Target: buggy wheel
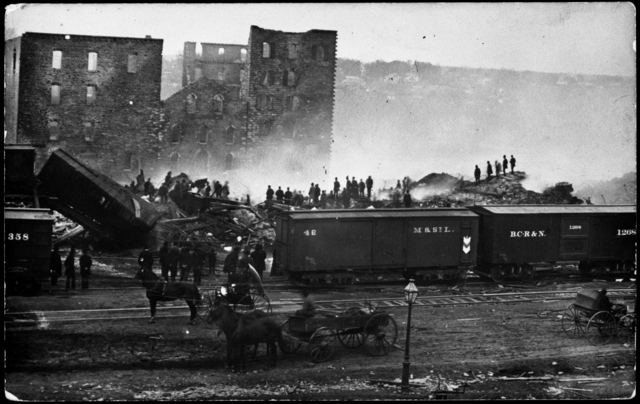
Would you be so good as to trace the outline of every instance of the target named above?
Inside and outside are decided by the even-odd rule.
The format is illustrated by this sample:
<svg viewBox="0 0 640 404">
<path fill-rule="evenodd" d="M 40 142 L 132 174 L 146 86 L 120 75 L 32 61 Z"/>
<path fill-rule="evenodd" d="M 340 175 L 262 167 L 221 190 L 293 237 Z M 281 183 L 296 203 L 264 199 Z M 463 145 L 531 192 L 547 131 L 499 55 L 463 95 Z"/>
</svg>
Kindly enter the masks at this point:
<svg viewBox="0 0 640 404">
<path fill-rule="evenodd" d="M 587 325 L 589 320 L 586 316 L 582 311 L 576 309 L 572 303 L 565 311 L 562 316 L 562 328 L 565 333 L 571 338 L 576 338 L 581 337 L 585 333 Z"/>
<path fill-rule="evenodd" d="M 387 313 L 379 313 L 372 316 L 365 325 L 364 332 L 364 346 L 368 354 L 372 356 L 378 356 L 385 355 L 394 348 L 397 338 L 397 325 L 394 319 Z"/>
<path fill-rule="evenodd" d="M 314 332 L 309 341 L 309 353 L 313 362 L 318 363 L 324 362 L 328 360 L 334 352 L 334 348 L 331 341 L 334 335 L 330 329 L 323 327 L 321 327 Z"/>
<path fill-rule="evenodd" d="M 497 266 L 499 267 L 495 267 L 491 268 L 491 275 L 492 279 L 496 282 L 501 282 L 504 278 L 504 268 Z"/>
<path fill-rule="evenodd" d="M 631 345 L 635 346 L 636 334 L 636 314 L 628 314 L 620 318 L 617 329 L 617 336 L 620 342 Z"/>
<path fill-rule="evenodd" d="M 295 353 L 302 345 L 291 333 L 289 326 L 289 320 L 287 320 L 282 324 L 281 329 L 283 341 L 283 345 L 280 347 L 283 352 L 288 354 Z"/>
<path fill-rule="evenodd" d="M 592 316 L 587 325 L 586 333 L 589 340 L 593 345 L 601 345 L 606 344 L 609 340 L 615 336 L 617 325 L 614 315 L 607 311 L 600 311 Z"/>
<path fill-rule="evenodd" d="M 213 306 L 215 295 L 215 291 L 209 291 L 201 293 L 201 300 L 196 309 L 198 317 L 205 322 L 208 314 L 210 310 Z"/>
<path fill-rule="evenodd" d="M 261 310 L 267 313 L 271 313 L 272 309 L 269 301 L 266 295 L 255 294 L 253 293 L 249 293 L 241 298 L 238 303 L 234 305 L 234 311 L 239 312 L 237 313 L 245 314 L 255 310 Z"/>
<path fill-rule="evenodd" d="M 346 329 L 344 330 L 338 330 L 336 335 L 339 342 L 345 347 L 350 349 L 360 347 L 364 342 L 365 336 L 361 333 L 361 329 Z"/>
</svg>

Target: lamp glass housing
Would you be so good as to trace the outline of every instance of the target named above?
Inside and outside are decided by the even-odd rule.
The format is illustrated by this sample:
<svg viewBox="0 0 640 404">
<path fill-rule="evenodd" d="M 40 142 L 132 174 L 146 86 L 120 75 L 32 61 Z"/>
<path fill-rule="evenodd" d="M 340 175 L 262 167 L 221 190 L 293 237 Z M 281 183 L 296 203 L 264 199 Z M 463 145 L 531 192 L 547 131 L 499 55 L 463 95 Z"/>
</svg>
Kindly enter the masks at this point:
<svg viewBox="0 0 640 404">
<path fill-rule="evenodd" d="M 414 283 L 414 279 L 410 279 L 409 283 L 404 290 L 405 298 L 406 302 L 409 303 L 413 304 L 416 300 L 419 292 L 417 288 Z"/>
</svg>

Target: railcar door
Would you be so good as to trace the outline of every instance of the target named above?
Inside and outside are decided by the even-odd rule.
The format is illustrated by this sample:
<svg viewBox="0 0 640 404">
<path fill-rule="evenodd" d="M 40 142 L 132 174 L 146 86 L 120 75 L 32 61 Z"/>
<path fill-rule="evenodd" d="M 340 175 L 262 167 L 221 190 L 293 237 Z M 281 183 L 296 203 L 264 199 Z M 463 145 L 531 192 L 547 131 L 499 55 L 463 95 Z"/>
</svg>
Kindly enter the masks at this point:
<svg viewBox="0 0 640 404">
<path fill-rule="evenodd" d="M 566 260 L 573 259 L 582 259 L 587 257 L 589 242 L 589 217 L 563 217 L 561 220 L 560 246 L 559 257 Z"/>
</svg>

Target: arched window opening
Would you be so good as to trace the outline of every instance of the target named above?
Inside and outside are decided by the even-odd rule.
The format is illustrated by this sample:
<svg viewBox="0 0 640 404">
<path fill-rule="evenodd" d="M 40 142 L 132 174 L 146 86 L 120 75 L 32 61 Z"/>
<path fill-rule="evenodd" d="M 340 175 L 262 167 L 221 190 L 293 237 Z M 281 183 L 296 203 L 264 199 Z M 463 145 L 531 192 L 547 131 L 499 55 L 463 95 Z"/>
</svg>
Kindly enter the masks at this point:
<svg viewBox="0 0 640 404">
<path fill-rule="evenodd" d="M 196 112 L 196 104 L 197 96 L 194 94 L 189 94 L 186 99 L 187 111 L 187 113 L 192 114 Z"/>
<path fill-rule="evenodd" d="M 262 47 L 262 57 L 265 58 L 270 58 L 271 56 L 271 47 L 269 43 L 265 42 L 263 42 Z"/>
<path fill-rule="evenodd" d="M 171 129 L 171 143 L 179 143 L 181 138 L 182 131 L 182 127 L 178 124 L 174 124 L 172 128 Z"/>
<path fill-rule="evenodd" d="M 198 135 L 198 143 L 202 144 L 206 144 L 208 139 L 208 132 L 206 127 L 203 127 L 199 130 Z"/>
<path fill-rule="evenodd" d="M 225 143 L 230 145 L 234 144 L 234 139 L 235 129 L 237 129 L 233 126 L 231 125 L 225 129 Z"/>
<path fill-rule="evenodd" d="M 225 53 L 225 48 L 221 47 L 218 50 L 218 54 L 219 56 L 223 56 Z"/>
<path fill-rule="evenodd" d="M 294 43 L 290 43 L 288 46 L 288 50 L 289 50 L 288 54 L 289 59 L 294 59 L 298 58 L 298 45 Z"/>
<path fill-rule="evenodd" d="M 285 70 L 283 73 L 283 85 L 286 86 L 294 86 L 296 77 L 295 76 L 295 72 L 292 70 Z"/>
<path fill-rule="evenodd" d="M 242 50 L 241 48 L 240 58 L 241 62 L 246 62 L 247 58 L 247 50 L 243 48 Z"/>
<path fill-rule="evenodd" d="M 219 95 L 215 95 L 213 100 L 214 106 L 214 113 L 217 114 L 221 114 L 223 113 L 224 99 L 221 95 L 217 94 Z"/>
<path fill-rule="evenodd" d="M 271 95 L 268 95 L 267 98 L 267 110 L 273 110 L 274 108 L 275 101 L 275 97 Z"/>
<path fill-rule="evenodd" d="M 271 132 L 273 124 L 273 121 L 270 120 L 262 122 L 259 126 L 259 130 L 258 134 L 261 136 L 268 136 Z"/>
<path fill-rule="evenodd" d="M 62 51 L 56 50 L 57 51 L 53 51 L 53 55 L 52 68 L 57 69 L 61 69 L 61 63 L 62 55 Z"/>
</svg>

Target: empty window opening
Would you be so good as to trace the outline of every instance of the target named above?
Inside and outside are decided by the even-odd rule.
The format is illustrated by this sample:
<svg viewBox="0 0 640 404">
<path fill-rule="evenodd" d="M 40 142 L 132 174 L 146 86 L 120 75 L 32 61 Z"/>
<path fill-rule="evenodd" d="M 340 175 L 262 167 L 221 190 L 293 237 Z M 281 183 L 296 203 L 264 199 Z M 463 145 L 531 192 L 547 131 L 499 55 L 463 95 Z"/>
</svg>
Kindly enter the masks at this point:
<svg viewBox="0 0 640 404">
<path fill-rule="evenodd" d="M 260 136 L 268 136 L 271 132 L 272 127 L 273 125 L 273 121 L 269 120 L 269 121 L 262 122 L 259 126 L 259 132 L 258 132 Z"/>
<path fill-rule="evenodd" d="M 290 43 L 288 47 L 289 52 L 289 57 L 290 59 L 294 59 L 298 58 L 298 45 L 294 43 Z"/>
<path fill-rule="evenodd" d="M 202 69 L 199 67 L 198 66 L 195 70 L 195 81 L 199 80 L 202 76 Z"/>
<path fill-rule="evenodd" d="M 214 113 L 217 114 L 222 114 L 223 112 L 223 106 L 224 100 L 222 96 L 218 94 L 219 95 L 215 95 L 213 100 L 214 102 Z"/>
<path fill-rule="evenodd" d="M 186 101 L 187 113 L 192 114 L 196 112 L 196 104 L 197 96 L 194 94 L 189 94 L 186 99 Z"/>
<path fill-rule="evenodd" d="M 294 86 L 295 84 L 295 72 L 292 70 L 285 70 L 283 73 L 283 85 L 286 86 Z"/>
<path fill-rule="evenodd" d="M 61 69 L 62 51 L 53 51 L 53 55 L 52 68 L 57 69 Z"/>
<path fill-rule="evenodd" d="M 59 122 L 57 121 L 50 121 L 48 125 L 49 133 L 49 140 L 59 140 Z"/>
<path fill-rule="evenodd" d="M 91 105 L 95 102 L 96 98 L 96 90 L 95 86 L 87 86 L 87 93 L 86 97 L 87 105 Z"/>
<path fill-rule="evenodd" d="M 271 95 L 269 95 L 268 97 L 267 95 L 266 104 L 267 110 L 273 110 L 274 108 L 275 101 L 275 97 Z"/>
<path fill-rule="evenodd" d="M 198 134 L 198 143 L 202 144 L 206 144 L 207 142 L 208 136 L 207 129 L 208 128 L 205 127 L 201 128 Z"/>
<path fill-rule="evenodd" d="M 96 71 L 97 69 L 97 53 L 93 52 L 89 52 L 88 57 L 88 71 Z"/>
<path fill-rule="evenodd" d="M 13 63 L 12 65 L 13 71 L 15 74 L 17 59 L 17 53 L 15 47 L 13 50 Z"/>
<path fill-rule="evenodd" d="M 178 124 L 174 124 L 172 128 L 171 129 L 171 143 L 179 143 L 181 138 L 182 131 L 182 127 Z"/>
<path fill-rule="evenodd" d="M 60 105 L 60 94 L 61 90 L 59 85 L 52 85 L 51 88 L 51 104 L 54 105 Z"/>
<path fill-rule="evenodd" d="M 94 123 L 92 122 L 84 122 L 84 133 L 85 141 L 93 141 L 94 139 Z"/>
<path fill-rule="evenodd" d="M 258 95 L 256 99 L 256 109 L 261 110 L 266 108 L 267 106 L 267 95 L 263 94 L 262 95 Z"/>
<path fill-rule="evenodd" d="M 123 170 L 126 171 L 130 171 L 132 170 L 133 152 L 129 151 L 125 151 L 123 163 Z"/>
<path fill-rule="evenodd" d="M 234 144 L 234 139 L 235 129 L 236 128 L 231 125 L 225 129 L 225 143 L 230 145 Z"/>
<path fill-rule="evenodd" d="M 247 58 L 247 50 L 243 48 L 240 53 L 240 58 L 241 62 L 246 62 Z"/>
<path fill-rule="evenodd" d="M 221 56 L 225 54 L 225 48 L 221 47 L 218 50 L 218 55 Z"/>
<path fill-rule="evenodd" d="M 136 73 L 137 71 L 138 57 L 137 53 L 133 53 L 128 55 L 128 63 L 127 65 L 128 73 Z"/>
<path fill-rule="evenodd" d="M 195 52 L 196 52 L 196 56 L 202 57 L 203 53 L 202 43 L 196 43 L 196 47 Z"/>
<path fill-rule="evenodd" d="M 263 42 L 262 47 L 262 57 L 265 58 L 270 58 L 271 56 L 271 47 L 269 43 L 265 42 Z"/>
<path fill-rule="evenodd" d="M 312 48 L 312 58 L 316 60 L 326 60 L 325 55 L 325 48 L 321 45 L 313 45 Z"/>
</svg>

